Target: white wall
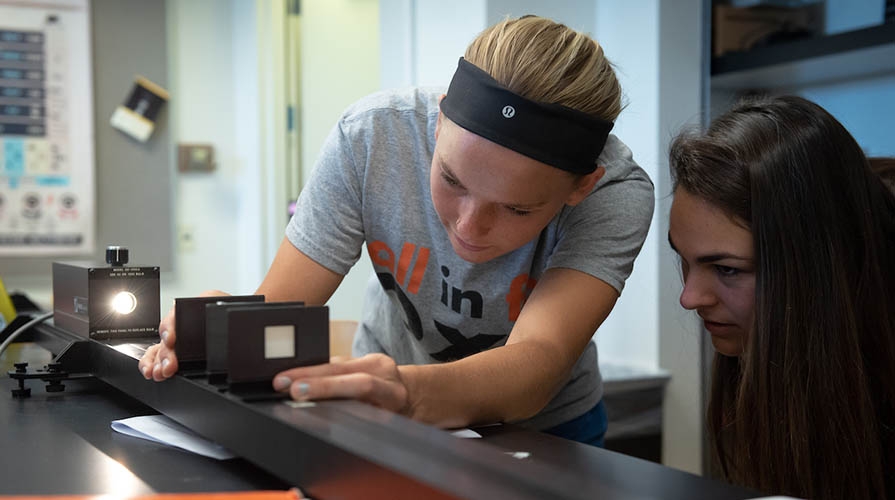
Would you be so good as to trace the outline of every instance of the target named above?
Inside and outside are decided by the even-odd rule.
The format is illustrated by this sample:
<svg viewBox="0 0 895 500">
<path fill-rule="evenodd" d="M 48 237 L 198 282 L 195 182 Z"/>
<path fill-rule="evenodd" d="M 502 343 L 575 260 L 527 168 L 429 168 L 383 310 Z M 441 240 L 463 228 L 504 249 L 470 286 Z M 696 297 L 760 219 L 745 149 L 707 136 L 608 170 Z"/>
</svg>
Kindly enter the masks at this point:
<svg viewBox="0 0 895 500">
<path fill-rule="evenodd" d="M 672 375 L 665 394 L 663 418 L 663 464 L 696 473 L 703 472 L 705 430 L 702 350 L 708 338 L 697 315 L 682 308 L 678 300 L 682 288 L 678 260 L 666 241 L 671 200 L 671 183 L 667 157 L 669 142 L 683 127 L 699 125 L 708 68 L 701 55 L 707 57 L 709 48 L 704 45 L 702 0 L 679 0 L 673 3 L 659 1 L 659 51 L 656 60 L 659 68 L 658 99 L 659 172 L 654 179 L 657 184 L 657 207 L 653 233 L 657 241 L 658 273 L 657 288 L 659 364 Z"/>
<path fill-rule="evenodd" d="M 701 332 L 696 317 L 679 306 L 680 281 L 677 263 L 665 240 L 671 191 L 667 159 L 668 144 L 684 125 L 698 125 L 700 118 L 702 75 L 700 0 L 680 0 L 672 6 L 659 0 L 640 0 L 636 2 L 598 1 L 596 15 L 596 37 L 615 66 L 629 105 L 619 117 L 613 131 L 631 148 L 637 161 L 653 180 L 657 196 L 655 212 L 649 234 L 618 304 L 596 335 L 602 363 L 633 365 L 647 369 L 663 368 L 671 375 L 666 392 L 663 427 L 663 464 L 701 474 L 703 434 L 700 346 Z"/>
<path fill-rule="evenodd" d="M 385 89 L 409 86 L 414 79 L 415 71 L 415 58 L 416 45 L 408 42 L 414 38 L 413 34 L 415 10 L 415 0 L 379 0 L 379 22 L 380 54 L 378 59 L 380 64 L 380 88 Z"/>
<path fill-rule="evenodd" d="M 414 37 L 416 54 L 415 74 L 411 85 L 447 87 L 456 68 L 458 59 L 463 55 L 468 44 L 486 25 L 485 3 L 479 0 L 457 0 L 450 2 L 435 2 L 417 1 L 415 10 Z"/>
<path fill-rule="evenodd" d="M 177 184 L 177 224 L 194 230 L 194 250 L 178 252 L 177 271 L 162 280 L 163 305 L 178 296 L 188 296 L 213 287 L 235 293 L 251 293 L 260 284 L 284 232 L 283 208 L 277 200 L 283 162 L 280 120 L 285 118 L 285 105 L 278 93 L 283 66 L 281 0 L 169 1 L 169 29 L 171 33 L 172 94 L 183 96 L 172 109 L 173 135 L 183 141 L 211 142 L 217 147 L 219 167 L 213 174 L 180 175 Z M 379 88 L 378 2 L 374 0 L 307 0 L 301 3 L 301 156 L 302 178 L 307 179 L 324 139 L 347 104 Z M 361 292 L 372 269 L 364 255 L 329 303 L 331 318 L 360 319 Z"/>
<path fill-rule="evenodd" d="M 540 0 L 488 0 L 486 8 L 486 17 L 485 26 L 489 26 L 498 22 L 507 17 L 517 17 L 528 14 L 536 15 L 549 18 L 562 23 L 576 30 L 594 35 L 594 23 L 598 2 L 594 0 L 562 0 L 547 2 Z"/>
<path fill-rule="evenodd" d="M 240 264 L 235 267 L 235 293 L 250 293 L 260 283 L 268 263 L 266 256 L 267 246 L 259 243 L 262 234 L 258 227 L 264 203 L 260 156 L 261 142 L 260 87 L 259 74 L 251 70 L 260 67 L 257 48 L 260 29 L 256 6 L 251 2 L 240 0 L 230 0 L 233 9 L 232 40 L 230 45 L 232 49 L 233 113 L 238 119 L 234 120 L 234 170 L 240 174 L 234 179 L 240 187 L 241 201 L 236 220 L 236 250 Z"/>
<path fill-rule="evenodd" d="M 258 88 L 255 12 L 255 5 L 241 0 L 167 1 L 170 89 L 172 97 L 170 108 L 173 141 L 211 143 L 215 148 L 217 167 L 212 173 L 180 173 L 175 176 L 176 230 L 191 234 L 192 245 L 175 247 L 175 271 L 162 273 L 162 311 L 167 309 L 175 297 L 196 295 L 203 290 L 213 288 L 235 293 L 250 293 L 260 283 L 262 268 L 261 255 L 259 251 L 262 187 L 259 181 L 262 177 L 259 159 Z"/>
<path fill-rule="evenodd" d="M 380 24 L 382 88 L 417 86 L 447 87 L 456 67 L 458 58 L 462 56 L 467 46 L 480 31 L 508 16 L 519 16 L 527 14 L 535 14 L 559 20 L 576 29 L 590 33 L 593 29 L 593 21 L 596 2 L 592 0 L 568 0 L 556 2 L 545 2 L 538 0 L 460 0 L 447 3 L 416 0 L 380 0 Z"/>
<path fill-rule="evenodd" d="M 358 99 L 379 89 L 380 85 L 379 42 L 379 2 L 375 0 L 303 0 L 301 4 L 301 44 L 302 70 L 301 87 L 302 99 L 301 122 L 303 126 L 302 141 L 302 165 L 305 179 L 309 175 L 324 140 L 346 107 Z"/>
<path fill-rule="evenodd" d="M 660 153 L 660 144 L 658 116 L 659 78 L 658 54 L 659 50 L 659 13 L 658 0 L 642 0 L 635 2 L 620 2 L 604 1 L 597 4 L 595 37 L 601 44 L 607 57 L 613 62 L 625 96 L 626 107 L 617 120 L 613 132 L 631 149 L 638 164 L 648 173 L 655 183 L 658 177 Z M 649 233 L 622 294 L 613 311 L 596 334 L 601 362 L 636 366 L 645 369 L 658 368 L 658 290 L 656 285 L 658 260 L 656 218 L 655 213 Z M 631 23 L 636 21 L 637 29 L 632 29 Z"/>
</svg>

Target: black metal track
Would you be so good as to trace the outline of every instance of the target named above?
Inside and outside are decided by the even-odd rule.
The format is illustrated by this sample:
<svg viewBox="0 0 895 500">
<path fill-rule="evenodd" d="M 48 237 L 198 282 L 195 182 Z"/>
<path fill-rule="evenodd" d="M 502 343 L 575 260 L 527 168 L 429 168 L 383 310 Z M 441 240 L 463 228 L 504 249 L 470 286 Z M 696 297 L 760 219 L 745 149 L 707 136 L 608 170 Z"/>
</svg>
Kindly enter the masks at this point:
<svg viewBox="0 0 895 500">
<path fill-rule="evenodd" d="M 550 464 L 517 460 L 484 443 L 456 438 L 447 433 L 394 414 L 352 401 L 323 402 L 307 408 L 294 408 L 281 401 L 246 402 L 232 394 L 206 382 L 204 377 L 189 378 L 180 374 L 162 383 L 148 382 L 137 371 L 135 355 L 126 344 L 117 346 L 77 338 L 49 324 L 36 327 L 36 339 L 41 345 L 57 347 L 57 361 L 69 372 L 88 371 L 103 381 L 221 445 L 318 499 L 352 498 L 515 499 L 611 499 L 632 498 L 631 491 L 622 491 L 618 484 L 610 484 Z M 650 495 L 634 495 L 638 498 L 656 498 Z"/>
</svg>

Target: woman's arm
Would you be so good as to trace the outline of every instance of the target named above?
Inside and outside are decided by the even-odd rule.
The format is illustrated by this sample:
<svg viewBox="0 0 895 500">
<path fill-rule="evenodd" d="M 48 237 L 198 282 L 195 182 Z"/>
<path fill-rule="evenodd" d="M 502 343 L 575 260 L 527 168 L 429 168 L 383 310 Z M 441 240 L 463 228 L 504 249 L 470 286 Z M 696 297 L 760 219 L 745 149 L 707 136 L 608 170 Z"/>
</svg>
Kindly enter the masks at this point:
<svg viewBox="0 0 895 500">
<path fill-rule="evenodd" d="M 302 301 L 309 305 L 323 305 L 335 291 L 341 282 L 344 276 L 330 270 L 314 261 L 294 246 L 288 239 L 284 238 L 272 263 L 264 279 L 257 289 L 256 294 L 264 294 L 266 302 Z"/>
<path fill-rule="evenodd" d="M 460 427 L 472 424 L 522 420 L 533 416 L 543 409 L 566 383 L 573 367 L 597 329 L 612 309 L 618 297 L 616 290 L 604 282 L 582 272 L 569 269 L 551 269 L 546 272 L 533 290 L 511 332 L 506 345 L 446 365 L 402 366 L 400 371 L 408 386 L 410 415 L 415 419 L 446 427 Z"/>
<path fill-rule="evenodd" d="M 505 345 L 454 362 L 441 364 L 396 366 L 392 359 L 380 354 L 370 355 L 344 362 L 292 369 L 281 373 L 274 380 L 275 389 L 289 390 L 294 399 L 354 398 L 442 427 L 461 427 L 474 424 L 520 420 L 530 417 L 542 410 L 567 381 L 573 367 L 597 328 L 609 314 L 619 294 L 606 283 L 582 272 L 568 269 L 551 269 L 544 274 L 526 303 Z"/>
</svg>

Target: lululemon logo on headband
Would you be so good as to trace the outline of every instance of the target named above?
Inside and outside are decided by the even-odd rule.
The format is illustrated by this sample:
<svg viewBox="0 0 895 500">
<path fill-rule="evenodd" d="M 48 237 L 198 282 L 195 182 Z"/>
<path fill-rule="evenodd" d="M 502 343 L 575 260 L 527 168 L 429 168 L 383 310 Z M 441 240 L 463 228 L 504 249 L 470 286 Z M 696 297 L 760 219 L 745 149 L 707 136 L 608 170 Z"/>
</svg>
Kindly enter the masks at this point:
<svg viewBox="0 0 895 500">
<path fill-rule="evenodd" d="M 511 118 L 515 115 L 515 111 L 514 107 L 510 105 L 506 105 L 502 110 L 502 115 L 507 119 Z"/>
</svg>

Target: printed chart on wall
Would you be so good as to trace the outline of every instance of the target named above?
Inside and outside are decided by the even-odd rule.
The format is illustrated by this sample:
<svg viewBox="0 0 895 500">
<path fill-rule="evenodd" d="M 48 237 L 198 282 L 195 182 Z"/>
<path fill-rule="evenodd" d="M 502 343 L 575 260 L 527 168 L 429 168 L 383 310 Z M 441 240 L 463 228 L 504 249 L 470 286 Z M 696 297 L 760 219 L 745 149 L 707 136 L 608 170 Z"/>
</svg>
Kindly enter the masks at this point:
<svg viewBox="0 0 895 500">
<path fill-rule="evenodd" d="M 56 0 L 26 1 L 0 0 L 0 256 L 79 255 L 93 252 L 95 227 L 93 98 L 92 93 L 88 0 Z"/>
</svg>

